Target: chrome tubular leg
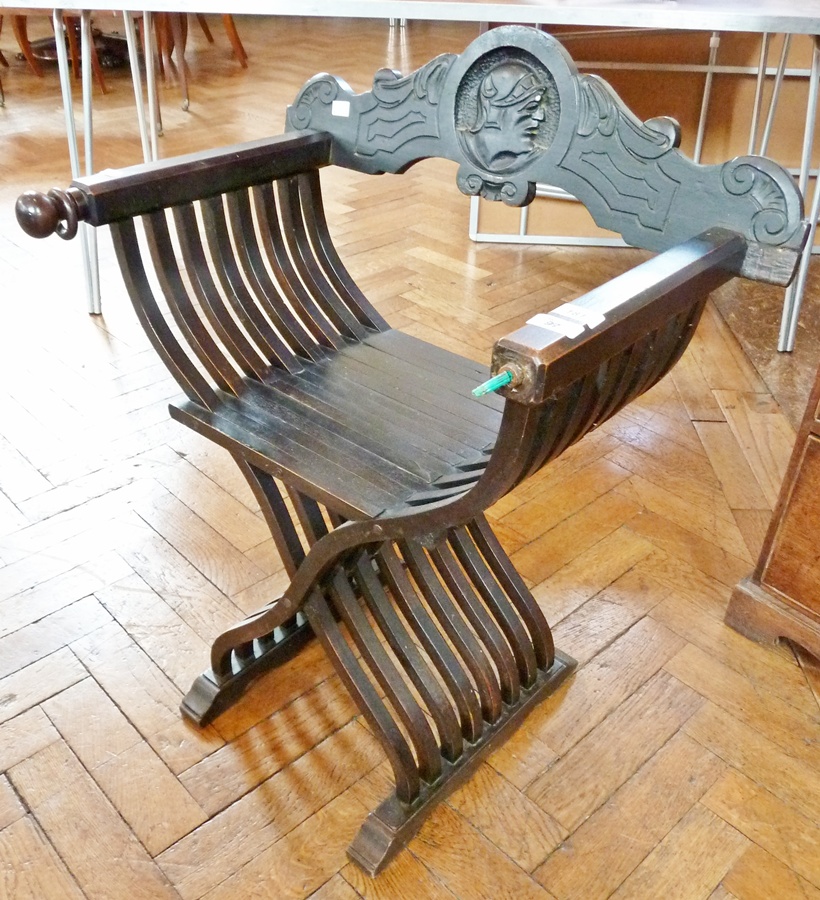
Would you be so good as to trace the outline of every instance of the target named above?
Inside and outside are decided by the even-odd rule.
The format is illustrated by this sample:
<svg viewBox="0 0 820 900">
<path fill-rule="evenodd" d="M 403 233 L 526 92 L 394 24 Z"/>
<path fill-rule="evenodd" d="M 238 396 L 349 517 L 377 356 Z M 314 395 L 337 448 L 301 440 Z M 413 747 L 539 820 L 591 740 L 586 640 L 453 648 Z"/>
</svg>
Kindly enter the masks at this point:
<svg viewBox="0 0 820 900">
<path fill-rule="evenodd" d="M 714 72 L 713 71 L 717 58 L 717 54 L 720 43 L 720 32 L 713 32 L 710 41 L 710 49 L 708 65 L 702 101 L 697 134 L 693 158 L 694 162 L 700 162 L 705 132 Z"/>
<path fill-rule="evenodd" d="M 137 118 L 144 161 L 148 163 L 152 159 L 147 127 L 146 123 L 141 74 L 139 62 L 136 31 L 132 12 L 124 11 L 123 17 L 126 36 L 130 67 L 133 85 Z"/>
<path fill-rule="evenodd" d="M 750 129 L 748 154 L 755 153 L 761 106 L 766 74 L 770 41 L 770 34 L 766 31 L 762 36 L 757 76 L 752 118 Z"/>
<path fill-rule="evenodd" d="M 791 352 L 794 348 L 797 325 L 797 317 L 802 300 L 802 294 L 807 278 L 811 257 L 811 251 L 820 201 L 820 190 L 818 186 L 819 178 L 815 184 L 815 191 L 811 207 L 811 226 L 807 248 L 802 257 L 797 276 L 793 283 L 787 290 L 785 295 L 778 342 L 778 350 L 782 352 Z M 818 100 L 820 89 L 820 44 L 815 36 L 805 124 L 803 149 L 798 186 L 805 197 L 809 176 Z"/>
<path fill-rule="evenodd" d="M 766 155 L 778 104 L 787 60 L 790 49 L 792 35 L 786 34 L 784 38 L 779 62 L 775 77 L 772 94 L 769 106 L 769 110 L 760 145 L 759 154 Z"/>
</svg>

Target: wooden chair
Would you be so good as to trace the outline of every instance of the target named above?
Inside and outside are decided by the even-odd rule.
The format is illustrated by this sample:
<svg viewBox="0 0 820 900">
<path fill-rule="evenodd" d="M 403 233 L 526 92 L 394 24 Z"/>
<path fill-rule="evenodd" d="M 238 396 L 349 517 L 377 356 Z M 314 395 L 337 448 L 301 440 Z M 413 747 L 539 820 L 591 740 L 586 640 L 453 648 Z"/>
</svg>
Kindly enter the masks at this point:
<svg viewBox="0 0 820 900">
<path fill-rule="evenodd" d="M 187 111 L 190 103 L 187 71 L 185 61 L 185 54 L 188 32 L 187 13 L 154 13 L 154 19 L 160 70 L 164 74 L 166 63 L 169 67 L 172 63 L 172 55 L 175 49 L 177 53 L 177 67 L 182 95 L 182 108 Z M 248 68 L 248 58 L 237 29 L 232 14 L 222 14 L 221 19 L 233 51 L 242 68 Z M 208 42 L 213 43 L 214 39 L 205 16 L 201 14 L 196 14 L 197 20 Z"/>
<path fill-rule="evenodd" d="M 23 56 L 36 76 L 43 77 L 43 70 L 28 35 L 28 19 L 33 16 L 47 17 L 53 25 L 52 9 L 31 9 L 12 7 L 0 7 L 0 31 L 5 17 L 11 19 L 12 29 Z M 80 17 L 80 10 L 63 10 L 63 17 L 65 32 L 74 78 L 80 78 L 80 50 L 78 36 Z M 95 42 L 91 41 L 91 60 L 93 72 L 102 93 L 106 93 L 107 89 L 102 66 Z"/>
<path fill-rule="evenodd" d="M 510 25 L 485 33 L 460 56 L 442 55 L 406 78 L 382 69 L 369 92 L 357 96 L 334 76 L 318 75 L 304 86 L 287 114 L 291 134 L 96 176 L 46 195 L 30 192 L 19 199 L 18 217 L 29 234 L 73 236 L 79 220 L 111 226 L 119 262 L 138 316 L 155 347 L 188 398 L 170 407 L 172 416 L 228 450 L 255 492 L 292 581 L 284 594 L 215 640 L 209 667 L 183 701 L 184 714 L 204 723 L 239 696 L 250 679 L 294 653 L 315 633 L 391 762 L 397 790 L 369 816 L 348 852 L 367 872 L 376 873 L 418 828 L 425 816 L 569 674 L 575 663 L 555 650 L 546 618 L 484 518 L 485 509 L 662 378 L 685 350 L 711 289 L 738 275 L 785 284 L 794 272 L 806 234 L 800 195 L 788 173 L 764 158 L 743 157 L 719 166 L 696 166 L 677 151 L 678 129 L 670 119 L 636 120 L 601 79 L 579 75 L 561 45 L 540 31 Z M 461 190 L 518 205 L 531 201 L 537 181 L 565 187 L 588 206 L 599 223 L 661 254 L 584 296 L 533 318 L 496 343 L 490 369 L 392 329 L 352 281 L 333 246 L 322 208 L 319 171 L 332 163 L 372 173 L 401 171 L 432 155 L 456 160 Z"/>
</svg>

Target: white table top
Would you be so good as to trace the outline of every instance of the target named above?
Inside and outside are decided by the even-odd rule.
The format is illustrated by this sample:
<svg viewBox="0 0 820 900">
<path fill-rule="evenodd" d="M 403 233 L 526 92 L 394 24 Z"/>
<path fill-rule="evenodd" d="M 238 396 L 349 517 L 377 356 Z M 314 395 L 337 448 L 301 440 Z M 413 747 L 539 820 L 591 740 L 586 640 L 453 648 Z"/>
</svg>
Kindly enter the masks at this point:
<svg viewBox="0 0 820 900">
<path fill-rule="evenodd" d="M 754 32 L 820 33 L 820 0 L 667 0 L 332 0 L 236 0 L 113 0 L 83 0 L 82 9 L 109 10 L 153 11 L 314 16 L 357 18 L 401 18 L 426 20 L 584 25 Z M 41 0 L 16 0 L 15 6 L 24 8 L 51 9 Z"/>
</svg>

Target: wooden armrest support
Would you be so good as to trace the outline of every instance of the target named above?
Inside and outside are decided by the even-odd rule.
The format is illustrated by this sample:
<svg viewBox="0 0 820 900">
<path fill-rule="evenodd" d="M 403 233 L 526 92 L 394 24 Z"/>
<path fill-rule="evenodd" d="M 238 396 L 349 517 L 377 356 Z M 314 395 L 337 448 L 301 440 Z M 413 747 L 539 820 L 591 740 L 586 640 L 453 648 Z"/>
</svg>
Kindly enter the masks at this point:
<svg viewBox="0 0 820 900">
<path fill-rule="evenodd" d="M 722 229 L 712 229 L 626 272 L 574 301 L 565 315 L 592 313 L 591 319 L 602 318 L 601 322 L 572 338 L 561 333 L 561 309 L 556 317 L 546 316 L 546 327 L 529 323 L 497 341 L 493 353 L 492 370 L 494 374 L 506 368 L 514 372 L 514 382 L 499 391 L 510 400 L 527 405 L 542 404 L 562 388 L 583 375 L 693 304 L 693 298 L 701 297 L 734 276 L 743 259 L 746 243 L 741 236 Z M 568 316 L 565 324 L 572 326 Z M 554 328 L 548 324 L 554 318 Z"/>
</svg>

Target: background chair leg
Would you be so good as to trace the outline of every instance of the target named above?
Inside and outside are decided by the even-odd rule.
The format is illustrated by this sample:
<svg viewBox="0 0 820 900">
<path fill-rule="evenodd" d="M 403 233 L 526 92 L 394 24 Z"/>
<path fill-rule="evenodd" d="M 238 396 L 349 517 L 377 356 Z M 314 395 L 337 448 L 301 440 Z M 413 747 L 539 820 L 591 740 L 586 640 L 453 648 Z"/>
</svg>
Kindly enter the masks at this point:
<svg viewBox="0 0 820 900">
<path fill-rule="evenodd" d="M 222 19 L 228 37 L 234 52 L 240 64 L 243 68 L 247 68 L 248 64 L 246 52 L 237 31 L 232 15 L 228 14 L 223 14 Z"/>
<path fill-rule="evenodd" d="M 185 53 L 187 42 L 187 21 L 184 14 L 172 13 L 169 16 L 173 46 L 176 50 L 182 97 L 182 109 L 187 111 L 189 107 L 189 94 L 187 74 L 185 59 Z"/>
<path fill-rule="evenodd" d="M 208 43 L 214 43 L 214 39 L 204 14 L 199 13 L 195 15 Z"/>
<path fill-rule="evenodd" d="M 12 26 L 15 37 L 23 55 L 34 73 L 39 77 L 43 76 L 42 69 L 33 52 L 27 33 L 27 16 L 23 15 L 14 15 L 12 18 Z"/>
</svg>

